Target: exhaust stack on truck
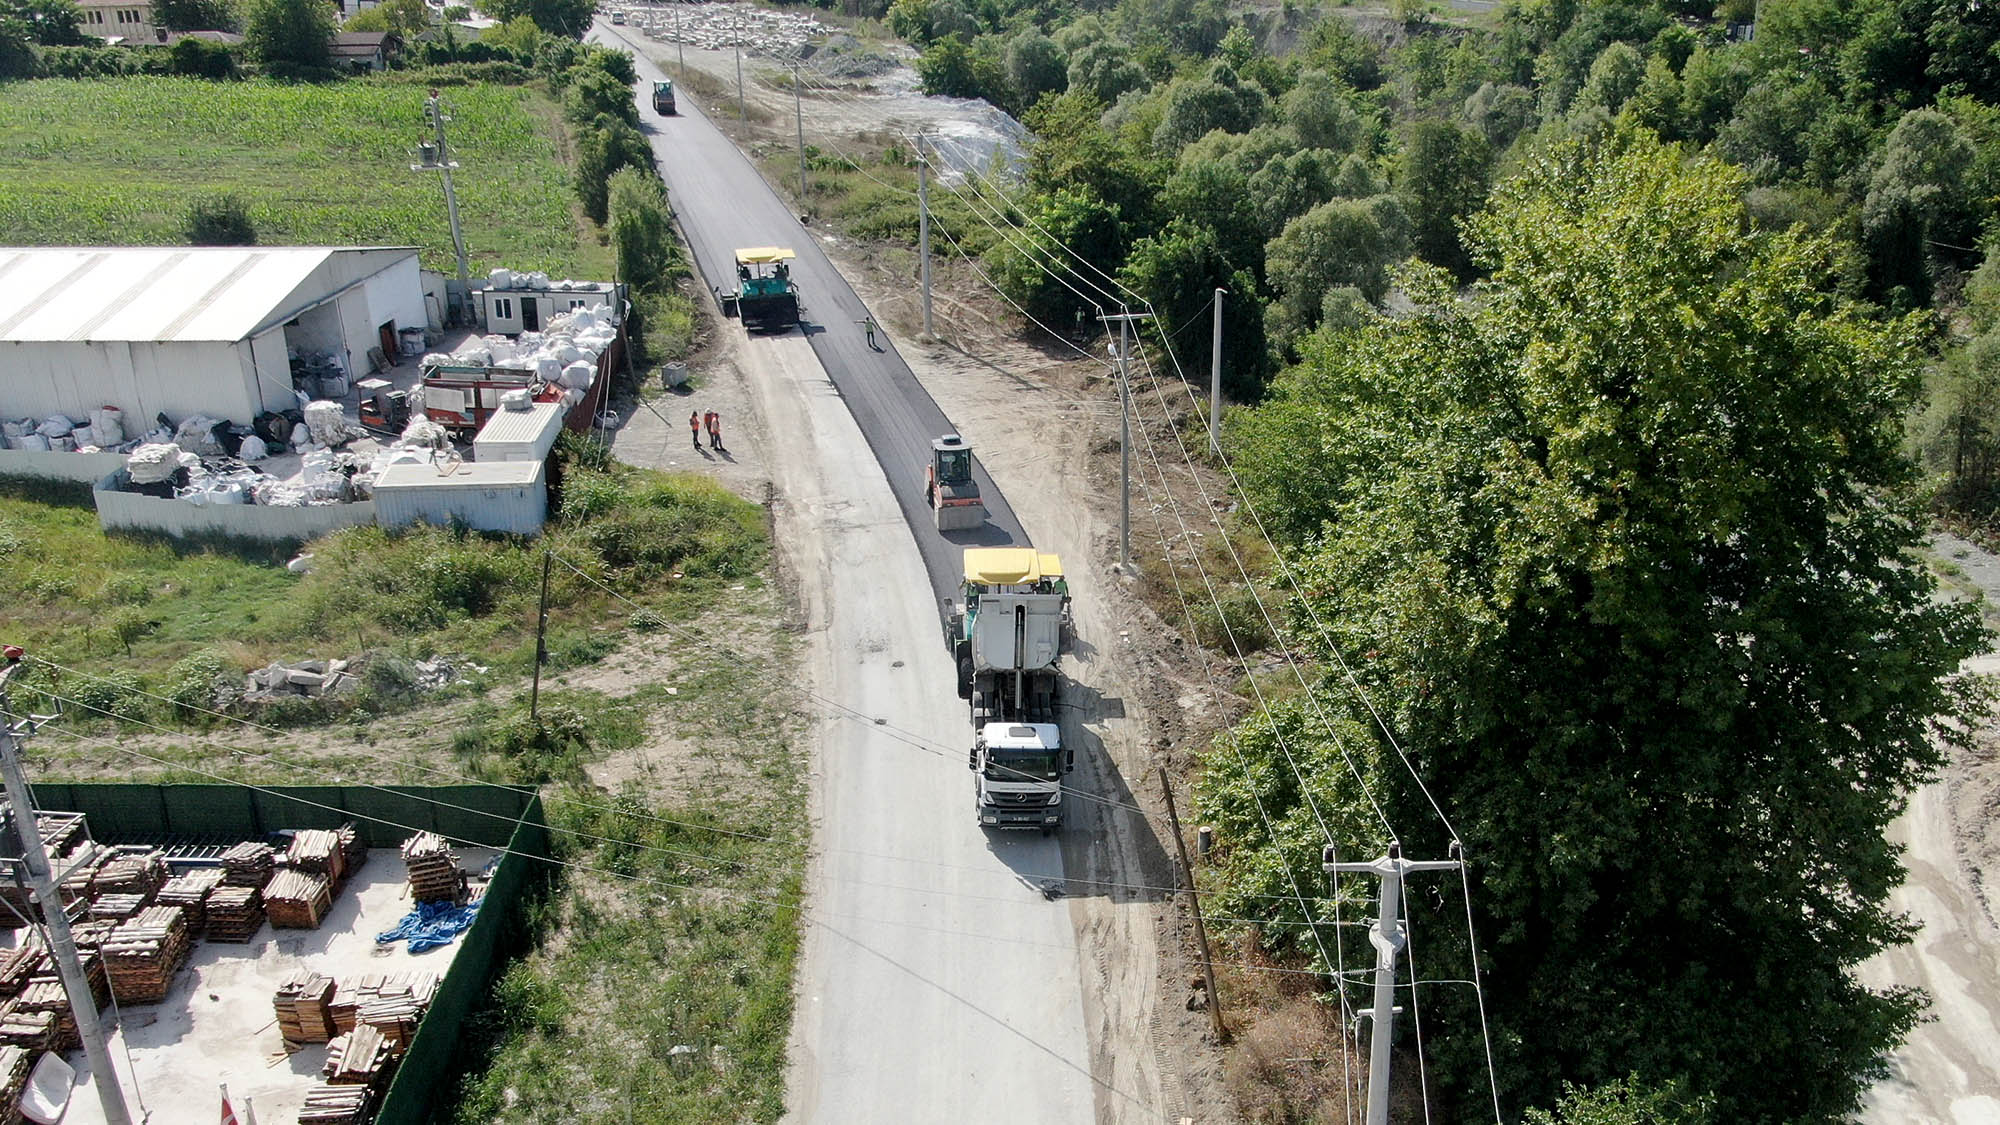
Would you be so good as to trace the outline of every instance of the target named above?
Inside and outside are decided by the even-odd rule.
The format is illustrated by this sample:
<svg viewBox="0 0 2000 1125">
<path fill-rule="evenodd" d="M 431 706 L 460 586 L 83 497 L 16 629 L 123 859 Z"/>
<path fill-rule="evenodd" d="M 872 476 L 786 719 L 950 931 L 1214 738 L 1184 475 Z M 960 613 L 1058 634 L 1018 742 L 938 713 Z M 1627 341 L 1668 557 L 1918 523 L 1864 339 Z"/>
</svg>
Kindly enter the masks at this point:
<svg viewBox="0 0 2000 1125">
<path fill-rule="evenodd" d="M 946 634 L 957 665 L 960 696 L 968 700 L 975 737 L 968 763 L 974 774 L 978 822 L 988 827 L 1053 830 L 1061 823 L 1062 776 L 1074 768 L 1074 751 L 1062 747 L 1058 718 L 1059 656 L 1069 611 L 1069 594 L 1058 557 L 1028 548 L 984 548 L 965 551 L 962 603 L 945 602 Z"/>
</svg>

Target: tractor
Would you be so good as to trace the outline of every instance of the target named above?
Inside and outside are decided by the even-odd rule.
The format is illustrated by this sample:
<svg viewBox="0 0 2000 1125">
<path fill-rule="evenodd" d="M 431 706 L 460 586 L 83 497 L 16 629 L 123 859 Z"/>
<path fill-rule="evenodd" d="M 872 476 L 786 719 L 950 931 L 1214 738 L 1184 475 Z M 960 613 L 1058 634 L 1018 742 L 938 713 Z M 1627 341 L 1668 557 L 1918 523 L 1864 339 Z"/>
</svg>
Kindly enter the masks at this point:
<svg viewBox="0 0 2000 1125">
<path fill-rule="evenodd" d="M 976 529 L 983 525 L 986 516 L 978 486 L 972 475 L 972 451 L 958 434 L 948 434 L 931 441 L 931 459 L 926 468 L 925 486 L 927 504 L 932 508 L 937 529 L 941 531 Z"/>
</svg>

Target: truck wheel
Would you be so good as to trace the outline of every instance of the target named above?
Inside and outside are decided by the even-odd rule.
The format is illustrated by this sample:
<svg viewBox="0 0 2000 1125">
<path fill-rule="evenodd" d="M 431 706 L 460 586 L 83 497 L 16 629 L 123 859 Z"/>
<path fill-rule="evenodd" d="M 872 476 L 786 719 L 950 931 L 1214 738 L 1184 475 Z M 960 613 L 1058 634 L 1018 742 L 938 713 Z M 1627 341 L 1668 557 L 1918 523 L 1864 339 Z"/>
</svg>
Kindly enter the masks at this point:
<svg viewBox="0 0 2000 1125">
<path fill-rule="evenodd" d="M 961 699 L 971 699 L 973 692 L 973 685 L 975 676 L 973 663 L 970 657 L 962 657 L 958 664 L 958 694 Z"/>
</svg>

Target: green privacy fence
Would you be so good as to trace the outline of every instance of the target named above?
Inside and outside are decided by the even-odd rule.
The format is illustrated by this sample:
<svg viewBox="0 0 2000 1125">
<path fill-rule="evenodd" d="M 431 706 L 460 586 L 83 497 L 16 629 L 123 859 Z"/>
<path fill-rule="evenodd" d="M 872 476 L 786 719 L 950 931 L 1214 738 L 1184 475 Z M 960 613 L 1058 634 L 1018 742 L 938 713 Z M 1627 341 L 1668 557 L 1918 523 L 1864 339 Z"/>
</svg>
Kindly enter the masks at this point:
<svg viewBox="0 0 2000 1125">
<path fill-rule="evenodd" d="M 430 1120 L 434 1097 L 452 1089 L 463 1019 L 485 993 L 506 955 L 507 936 L 517 931 L 524 892 L 543 875 L 541 859 L 549 858 L 549 840 L 540 798 L 533 789 L 503 786 L 292 786 L 174 785 L 53 783 L 33 787 L 37 808 L 86 813 L 93 838 L 106 843 L 181 841 L 231 842 L 259 838 L 279 829 L 330 828 L 352 822 L 370 847 L 396 847 L 416 831 L 433 831 L 456 843 L 507 850 L 489 882 L 473 926 L 458 939 L 459 947 L 378 1111 L 377 1125 L 423 1125 Z"/>
</svg>

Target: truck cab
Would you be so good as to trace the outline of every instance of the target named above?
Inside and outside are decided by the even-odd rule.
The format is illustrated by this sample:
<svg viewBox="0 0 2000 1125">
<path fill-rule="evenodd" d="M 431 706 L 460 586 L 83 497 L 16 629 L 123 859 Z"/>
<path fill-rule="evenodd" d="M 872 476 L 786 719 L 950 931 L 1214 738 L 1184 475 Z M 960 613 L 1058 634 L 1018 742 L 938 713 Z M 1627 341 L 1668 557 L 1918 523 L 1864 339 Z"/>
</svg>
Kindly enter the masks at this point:
<svg viewBox="0 0 2000 1125">
<path fill-rule="evenodd" d="M 1003 829 L 1039 829 L 1046 835 L 1060 826 L 1062 815 L 1062 777 L 1074 768 L 1074 753 L 1062 748 L 1060 729 L 1055 723 L 996 722 L 980 727 L 969 755 L 968 768 L 975 772 L 975 799 L 979 823 L 984 827 Z"/>
</svg>

